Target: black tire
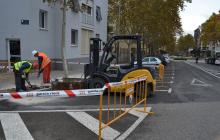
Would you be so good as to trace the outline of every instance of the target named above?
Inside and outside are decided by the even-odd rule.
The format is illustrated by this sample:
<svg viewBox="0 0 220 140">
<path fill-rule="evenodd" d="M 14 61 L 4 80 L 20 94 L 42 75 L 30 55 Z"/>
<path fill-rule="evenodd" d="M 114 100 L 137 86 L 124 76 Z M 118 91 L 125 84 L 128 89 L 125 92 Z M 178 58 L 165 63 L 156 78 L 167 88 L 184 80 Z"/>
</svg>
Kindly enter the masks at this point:
<svg viewBox="0 0 220 140">
<path fill-rule="evenodd" d="M 152 85 L 148 84 L 147 87 L 147 94 L 148 92 L 147 96 L 148 98 L 152 98 L 154 95 Z"/>
<path fill-rule="evenodd" d="M 96 77 L 92 79 L 90 85 L 89 83 L 90 87 L 91 88 L 103 88 L 105 84 L 105 83 L 104 79 L 103 79 L 99 77 Z"/>
</svg>

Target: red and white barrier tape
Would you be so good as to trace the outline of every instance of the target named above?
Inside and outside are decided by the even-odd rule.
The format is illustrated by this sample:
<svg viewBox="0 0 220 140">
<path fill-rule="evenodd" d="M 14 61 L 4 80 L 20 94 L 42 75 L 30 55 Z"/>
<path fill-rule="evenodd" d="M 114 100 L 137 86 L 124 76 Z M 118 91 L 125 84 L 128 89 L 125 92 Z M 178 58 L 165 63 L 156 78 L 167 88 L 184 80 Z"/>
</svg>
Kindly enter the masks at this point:
<svg viewBox="0 0 220 140">
<path fill-rule="evenodd" d="M 74 90 L 67 90 L 51 91 L 43 91 L 27 92 L 21 92 L 5 93 L 0 93 L 0 99 L 7 99 L 12 98 L 19 99 L 27 97 L 67 97 L 84 96 L 98 96 L 102 94 L 104 90 L 99 88 L 100 89 L 90 89 Z"/>
<path fill-rule="evenodd" d="M 138 82 L 145 81 L 147 80 L 147 77 L 137 77 L 139 78 L 135 78 L 120 82 L 107 83 L 104 88 L 118 87 L 123 85 L 126 84 L 134 84 Z"/>
<path fill-rule="evenodd" d="M 67 90 L 49 91 L 43 91 L 25 92 L 20 92 L 4 93 L 0 93 L 0 99 L 7 99 L 12 98 L 19 99 L 27 97 L 67 97 L 84 96 L 97 96 L 102 95 L 105 89 L 108 88 L 112 87 L 121 86 L 125 84 L 132 83 L 130 84 L 143 81 L 146 81 L 147 78 L 145 77 L 140 77 L 142 78 L 137 78 L 124 81 L 120 82 L 110 83 L 106 84 L 103 88 L 93 89 L 89 89 L 71 90 Z M 130 89 L 129 92 L 132 92 L 133 90 L 134 89 Z"/>
</svg>

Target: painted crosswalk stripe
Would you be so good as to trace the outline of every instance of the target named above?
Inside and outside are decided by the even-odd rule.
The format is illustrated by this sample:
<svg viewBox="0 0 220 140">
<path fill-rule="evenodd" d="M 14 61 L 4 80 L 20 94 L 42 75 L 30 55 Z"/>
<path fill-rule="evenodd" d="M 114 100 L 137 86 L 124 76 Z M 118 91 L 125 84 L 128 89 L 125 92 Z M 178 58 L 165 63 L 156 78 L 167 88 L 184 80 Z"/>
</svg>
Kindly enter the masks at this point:
<svg viewBox="0 0 220 140">
<path fill-rule="evenodd" d="M 138 121 L 137 119 L 133 125 L 132 123 L 132 126 L 127 130 L 119 137 L 118 136 L 117 140 L 123 140 L 127 138 L 137 127 L 145 118 L 145 117 L 149 115 L 147 113 L 143 113 L 133 110 L 129 112 L 129 113 L 138 117 Z M 147 110 L 147 112 L 150 112 L 151 108 L 152 107 L 148 107 Z M 143 111 L 143 108 L 142 109 Z"/>
<path fill-rule="evenodd" d="M 92 131 L 96 134 L 98 135 L 99 122 L 100 121 L 96 119 L 91 116 L 85 112 L 67 112 L 67 114 L 68 114 L 76 120 Z M 120 135 L 120 131 L 119 133 L 118 131 L 113 129 L 110 127 L 106 127 L 102 132 L 102 138 L 105 139 L 111 140 L 114 139 Z"/>
<path fill-rule="evenodd" d="M 1 113 L 0 116 L 0 118 L 4 132 L 6 140 L 33 140 L 33 138 L 28 130 L 25 125 L 23 121 L 18 113 Z"/>
</svg>

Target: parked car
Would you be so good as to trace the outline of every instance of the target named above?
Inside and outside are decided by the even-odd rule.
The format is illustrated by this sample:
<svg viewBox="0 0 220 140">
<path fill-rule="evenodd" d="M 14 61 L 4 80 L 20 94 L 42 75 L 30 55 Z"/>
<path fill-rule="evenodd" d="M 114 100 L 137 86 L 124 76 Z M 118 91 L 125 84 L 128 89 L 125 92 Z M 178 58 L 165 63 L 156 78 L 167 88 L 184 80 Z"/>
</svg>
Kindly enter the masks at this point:
<svg viewBox="0 0 220 140">
<path fill-rule="evenodd" d="M 156 57 L 144 57 L 146 58 L 142 59 L 142 65 L 157 65 L 161 64 L 161 60 Z M 136 60 L 134 64 L 137 64 Z"/>
</svg>

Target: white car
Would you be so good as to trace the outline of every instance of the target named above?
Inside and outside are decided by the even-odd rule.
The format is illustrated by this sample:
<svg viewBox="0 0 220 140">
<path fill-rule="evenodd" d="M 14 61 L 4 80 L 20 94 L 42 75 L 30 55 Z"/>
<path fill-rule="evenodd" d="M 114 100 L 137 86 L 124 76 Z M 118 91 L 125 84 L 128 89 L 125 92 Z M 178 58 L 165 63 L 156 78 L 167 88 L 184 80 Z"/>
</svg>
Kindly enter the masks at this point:
<svg viewBox="0 0 220 140">
<path fill-rule="evenodd" d="M 153 65 L 157 65 L 161 64 L 161 60 L 159 58 L 155 57 L 144 57 L 146 58 L 142 59 L 142 65 L 149 65 L 147 66 Z M 137 64 L 136 60 L 134 64 Z"/>
</svg>

